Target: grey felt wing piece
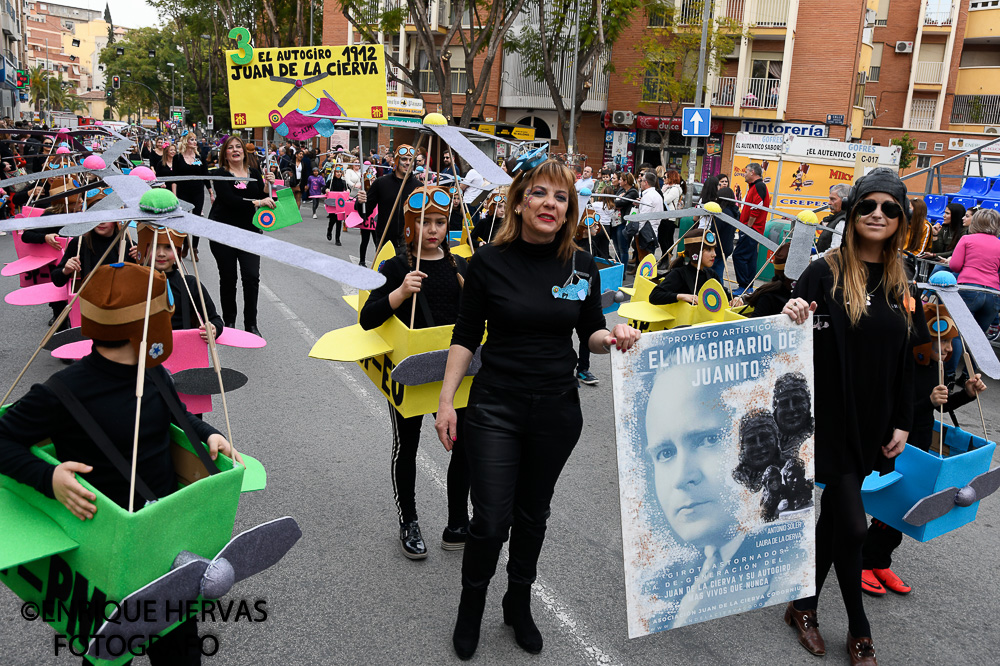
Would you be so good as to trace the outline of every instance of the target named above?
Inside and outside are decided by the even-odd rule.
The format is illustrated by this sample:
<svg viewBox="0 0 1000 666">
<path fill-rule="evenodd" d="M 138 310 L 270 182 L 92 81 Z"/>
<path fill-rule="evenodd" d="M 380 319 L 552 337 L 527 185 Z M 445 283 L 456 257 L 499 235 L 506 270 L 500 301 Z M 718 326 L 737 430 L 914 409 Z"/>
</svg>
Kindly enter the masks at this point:
<svg viewBox="0 0 1000 666">
<path fill-rule="evenodd" d="M 220 393 L 219 381 L 214 368 L 192 368 L 172 374 L 177 392 L 189 395 L 215 395 Z M 224 389 L 227 393 L 240 388 L 248 383 L 248 377 L 241 372 L 228 368 L 221 368 L 221 373 Z"/>
<path fill-rule="evenodd" d="M 135 176 L 115 175 L 104 177 L 105 182 L 109 185 L 125 204 L 130 207 L 137 207 L 143 194 L 151 189 L 148 183 Z"/>
<path fill-rule="evenodd" d="M 903 517 L 904 522 L 918 527 L 945 515 L 951 511 L 956 504 L 956 496 L 958 489 L 954 487 L 950 487 L 925 497 L 913 505 Z"/>
<path fill-rule="evenodd" d="M 235 575 L 234 582 L 238 582 L 265 570 L 280 561 L 302 535 L 301 529 L 293 518 L 286 516 L 257 526 L 240 534 L 228 543 L 216 557 L 216 561 L 224 559 L 229 562 Z"/>
<path fill-rule="evenodd" d="M 443 349 L 412 355 L 404 359 L 392 370 L 391 377 L 393 381 L 405 386 L 416 386 L 429 383 L 443 381 L 448 353 L 448 349 Z M 481 367 L 481 347 L 479 347 L 474 354 L 468 370 L 465 376 L 475 376 Z"/>
<path fill-rule="evenodd" d="M 998 467 L 979 475 L 972 480 L 969 485 L 975 492 L 977 499 L 981 500 L 995 493 L 1000 487 L 1000 467 Z"/>
<path fill-rule="evenodd" d="M 930 288 L 935 290 L 941 300 L 947 308 L 960 332 L 968 350 L 977 364 L 985 374 L 994 379 L 1000 379 L 1000 363 L 992 346 L 961 297 L 957 289 L 942 288 L 932 285 L 926 285 Z"/>
<path fill-rule="evenodd" d="M 304 269 L 355 288 L 371 290 L 383 285 L 385 278 L 380 273 L 316 251 L 285 242 L 264 234 L 255 233 L 232 226 L 189 214 L 183 214 L 178 216 L 148 216 L 136 219 L 157 220 L 159 224 L 181 232 L 195 235 L 272 259 L 288 265 Z"/>
<path fill-rule="evenodd" d="M 640 221 L 670 219 L 678 219 L 684 217 L 690 217 L 706 215 L 711 213 L 701 208 L 693 208 L 691 209 L 685 209 L 665 211 L 653 211 L 645 213 L 639 213 L 631 214 L 625 217 L 625 221 Z"/>
<path fill-rule="evenodd" d="M 773 252 L 779 247 L 775 243 L 752 228 L 736 219 L 724 213 L 715 213 L 714 215 L 717 219 L 734 227 L 742 233 L 744 233 Z"/>
<path fill-rule="evenodd" d="M 425 126 L 436 134 L 450 146 L 452 150 L 459 153 L 470 165 L 475 170 L 494 186 L 510 185 L 512 178 L 464 136 L 463 131 L 456 127 L 444 125 L 429 125 Z"/>
<path fill-rule="evenodd" d="M 252 179 L 246 177 L 220 176 L 200 175 L 184 175 L 181 176 L 157 177 L 156 182 L 160 182 L 164 183 L 169 182 L 198 181 L 235 181 L 248 182 Z"/>
<path fill-rule="evenodd" d="M 67 227 L 88 224 L 92 227 L 102 222 L 156 219 L 160 216 L 143 213 L 137 209 L 133 210 L 117 209 L 119 210 L 89 210 L 85 212 L 53 215 L 41 217 L 23 218 L 10 218 L 6 220 L 0 221 L 0 231 L 27 230 L 48 227 Z M 73 235 L 67 233 L 67 237 Z"/>
<path fill-rule="evenodd" d="M 39 181 L 61 176 L 68 176 L 84 172 L 88 172 L 91 170 L 80 166 L 55 169 L 46 169 L 42 171 L 21 176 L 16 176 L 8 179 L 0 180 L 0 188 L 6 188 L 10 186 Z"/>
<path fill-rule="evenodd" d="M 796 280 L 809 265 L 815 234 L 811 227 L 800 222 L 795 222 L 793 226 L 793 232 L 784 272 L 789 279 Z"/>
<path fill-rule="evenodd" d="M 207 560 L 190 560 L 133 593 L 118 605 L 126 618 L 135 617 L 135 622 L 114 617 L 103 624 L 89 644 L 87 656 L 108 660 L 116 659 L 120 654 L 111 654 L 108 650 L 108 639 L 115 635 L 127 644 L 133 636 L 143 636 L 147 641 L 178 620 L 177 610 L 184 601 L 197 599 L 202 579 L 209 564 Z"/>
</svg>

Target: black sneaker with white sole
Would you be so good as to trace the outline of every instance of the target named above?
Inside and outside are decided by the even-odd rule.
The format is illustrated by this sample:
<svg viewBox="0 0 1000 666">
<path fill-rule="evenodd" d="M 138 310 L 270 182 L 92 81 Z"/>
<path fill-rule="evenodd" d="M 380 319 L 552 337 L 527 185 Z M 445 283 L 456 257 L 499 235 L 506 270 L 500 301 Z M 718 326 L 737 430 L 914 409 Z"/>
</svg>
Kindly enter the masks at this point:
<svg viewBox="0 0 1000 666">
<path fill-rule="evenodd" d="M 427 549 L 422 537 L 419 525 L 417 521 L 411 521 L 400 525 L 400 530 L 399 535 L 401 546 L 404 556 L 412 560 L 423 559 L 427 557 Z"/>
<path fill-rule="evenodd" d="M 451 551 L 464 549 L 468 534 L 468 529 L 464 526 L 455 528 L 449 527 L 445 528 L 442 535 L 441 548 L 448 551 Z"/>
</svg>

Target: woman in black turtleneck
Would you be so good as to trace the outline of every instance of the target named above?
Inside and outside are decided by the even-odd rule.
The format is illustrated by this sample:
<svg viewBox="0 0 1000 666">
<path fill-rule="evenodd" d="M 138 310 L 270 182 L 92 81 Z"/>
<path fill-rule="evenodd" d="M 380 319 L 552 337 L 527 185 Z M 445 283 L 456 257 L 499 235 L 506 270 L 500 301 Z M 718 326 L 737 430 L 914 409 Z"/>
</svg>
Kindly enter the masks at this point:
<svg viewBox="0 0 1000 666">
<path fill-rule="evenodd" d="M 639 337 L 639 331 L 620 323 L 609 333 L 601 309 L 599 272 L 592 256 L 576 248 L 574 237 L 579 214 L 573 174 L 564 164 L 550 160 L 513 178 L 504 223 L 493 242 L 476 253 L 470 263 L 459 314 L 452 339 L 436 423 L 439 438 L 449 451 L 457 435 L 454 397 L 489 320 L 489 337 L 482 350 L 482 363 L 469 397 L 464 434 L 470 470 L 473 511 L 462 566 L 463 588 L 453 643 L 459 658 L 469 659 L 476 650 L 486 595 L 504 541 L 511 535 L 508 590 L 503 600 L 505 622 L 513 625 L 517 643 L 532 654 L 542 650 L 542 638 L 532 619 L 528 604 L 555 484 L 581 433 L 583 421 L 574 371 L 577 359 L 572 332 L 588 342 L 592 353 L 609 353 L 611 344 L 627 350 Z M 588 274 L 589 288 L 584 287 L 580 273 Z M 558 298 L 553 292 L 568 293 L 574 298 Z"/>
</svg>

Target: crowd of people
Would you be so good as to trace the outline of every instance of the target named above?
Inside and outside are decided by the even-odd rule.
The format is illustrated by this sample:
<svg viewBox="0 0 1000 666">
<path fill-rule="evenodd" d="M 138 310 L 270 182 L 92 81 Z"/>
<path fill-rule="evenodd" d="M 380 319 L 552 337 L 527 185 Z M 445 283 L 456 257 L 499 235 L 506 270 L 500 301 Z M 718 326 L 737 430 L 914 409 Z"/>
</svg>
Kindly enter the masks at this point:
<svg viewBox="0 0 1000 666">
<path fill-rule="evenodd" d="M 503 615 L 521 649 L 538 654 L 544 641 L 531 615 L 530 600 L 555 485 L 583 430 L 578 383 L 595 384 L 589 356 L 630 349 L 641 333 L 625 323 L 609 324 L 602 313 L 598 260 L 623 262 L 631 273 L 650 254 L 662 267 L 650 303 L 696 302 L 698 285 L 717 278 L 754 317 L 783 313 L 800 325 L 813 315 L 814 327 L 816 481 L 825 484 L 816 531 L 816 596 L 788 604 L 784 618 L 807 650 L 818 656 L 827 651 L 817 623 L 818 600 L 830 568 L 834 566 L 848 617 L 847 648 L 852 664 L 875 665 L 873 633 L 861 594 L 908 593 L 909 588 L 889 566 L 902 535 L 880 521 L 866 521 L 860 484 L 871 471 L 889 472 L 906 442 L 928 449 L 934 408 L 968 403 L 986 388 L 973 366 L 950 387 L 928 368 L 959 356 L 957 331 L 945 308 L 923 303 L 911 280 L 927 260 L 955 273 L 958 283 L 1000 289 L 1000 213 L 950 205 L 941 224 L 928 222 L 922 200 L 912 200 L 894 172 L 877 169 L 854 184 L 831 187 L 828 231 L 817 240 L 818 256 L 795 282 L 784 274 L 788 243 L 773 254 L 774 279 L 758 287 L 757 242 L 708 216 L 677 239 L 674 220 L 627 221 L 628 214 L 682 209 L 687 189 L 678 171 L 641 164 L 637 175 L 607 167 L 578 173 L 556 158 L 509 160 L 502 165 L 514 178 L 509 187 L 495 188 L 444 151 L 434 162 L 408 144 L 372 149 L 366 159 L 339 146 L 324 154 L 292 143 L 259 149 L 233 134 L 216 146 L 187 133 L 142 141 L 132 153 L 162 176 L 193 175 L 206 179 L 168 185 L 196 211 L 214 221 L 259 233 L 251 223 L 256 209 L 274 206 L 276 182 L 292 188 L 301 207 L 311 198 L 313 214 L 329 192 L 347 192 L 362 218 L 360 264 L 365 265 L 368 244 L 393 243 L 399 254 L 379 267 L 387 282 L 371 294 L 358 315 L 362 329 L 373 329 L 395 316 L 413 328 L 454 325 L 435 423 L 439 440 L 452 455 L 447 477 L 448 517 L 440 547 L 464 552 L 453 646 L 462 660 L 476 653 L 486 600 L 504 542 L 511 540 Z M 123 268 L 106 249 L 122 229 L 108 222 L 72 242 L 50 277 L 58 285 L 96 273 L 88 297 L 95 305 L 82 329 L 94 342 L 94 353 L 57 376 L 74 390 L 91 397 L 84 371 L 98 384 L 121 388 L 122 367 L 138 363 L 129 332 L 95 325 L 102 312 L 135 305 L 136 297 L 112 276 L 136 273 L 145 258 L 163 277 L 155 283 L 183 300 L 192 288 L 175 269 L 178 259 L 197 249 L 197 239 L 174 234 L 154 247 L 130 248 Z M 27 447 L 46 436 L 74 442 L 88 438 L 68 418 L 54 431 L 40 415 L 62 410 L 50 389 L 36 386 L 0 420 L 0 470 L 59 500 L 81 518 L 93 517 L 93 495 L 75 481 L 74 473 L 113 478 L 98 453 L 73 446 L 59 467 L 31 459 Z M 416 507 L 416 459 L 423 416 L 404 418 L 390 403 L 392 485 L 402 554 L 414 561 L 428 557 Z M 212 241 L 210 247 L 219 269 L 219 307 L 201 327 L 203 339 L 237 325 L 237 278 L 242 282 L 244 329 L 258 335 L 259 256 Z M 0 130 L 3 167 L 45 170 L 55 137 L 18 137 Z M 728 176 L 706 178 L 695 202 L 716 204 L 733 217 L 763 233 L 767 212 L 738 203 Z M 997 293 L 961 293 L 983 330 L 993 323 L 1000 305 Z M 749 163 L 743 172 L 746 203 L 771 204 L 760 164 Z M 466 407 L 456 408 L 456 395 L 489 324 L 489 333 Z M 451 251 L 448 233 L 469 223 L 475 257 L 468 262 Z M 165 405 L 142 423 L 161 447 L 168 422 L 179 419 Z M 184 413 L 215 453 L 232 449 L 217 430 Z M 345 213 L 330 213 L 326 239 L 341 244 Z M 170 318 L 174 327 L 196 328 L 190 301 Z M 776 453 L 772 473 L 798 479 L 801 470 Z M 103 406 L 93 409 L 115 437 L 132 442 Z M 139 472 L 156 480 L 170 461 L 145 459 Z M 122 506 L 131 501 L 116 477 L 101 484 Z M 757 469 L 742 482 L 758 489 L 768 481 Z M 581 211 L 577 195 L 587 189 L 597 196 Z M 34 242 L 50 242 L 54 229 L 33 233 Z M 245 180 L 212 182 L 212 174 Z"/>
</svg>

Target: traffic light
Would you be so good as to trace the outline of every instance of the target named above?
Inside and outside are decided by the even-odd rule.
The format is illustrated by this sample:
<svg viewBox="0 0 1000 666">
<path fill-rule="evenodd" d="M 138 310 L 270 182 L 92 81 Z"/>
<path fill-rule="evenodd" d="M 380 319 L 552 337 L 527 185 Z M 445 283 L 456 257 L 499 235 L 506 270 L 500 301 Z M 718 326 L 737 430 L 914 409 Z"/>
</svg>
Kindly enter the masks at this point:
<svg viewBox="0 0 1000 666">
<path fill-rule="evenodd" d="M 112 88 L 115 89 L 119 89 L 121 84 L 121 79 L 119 75 L 116 75 L 112 76 Z"/>
<path fill-rule="evenodd" d="M 112 89 L 107 89 L 106 92 L 106 97 L 110 99 L 112 97 L 113 91 Z"/>
</svg>

